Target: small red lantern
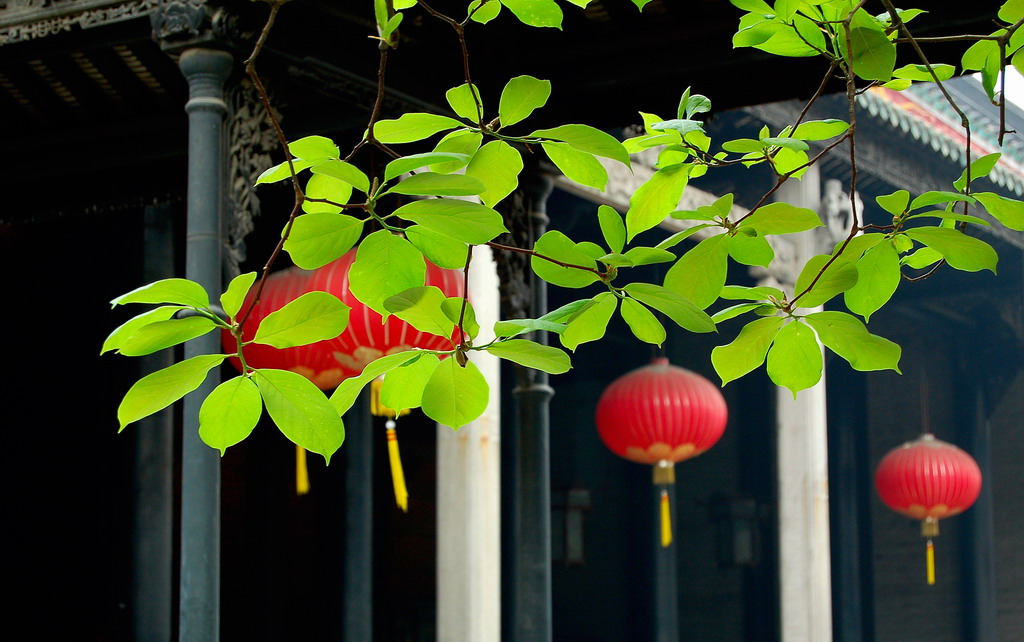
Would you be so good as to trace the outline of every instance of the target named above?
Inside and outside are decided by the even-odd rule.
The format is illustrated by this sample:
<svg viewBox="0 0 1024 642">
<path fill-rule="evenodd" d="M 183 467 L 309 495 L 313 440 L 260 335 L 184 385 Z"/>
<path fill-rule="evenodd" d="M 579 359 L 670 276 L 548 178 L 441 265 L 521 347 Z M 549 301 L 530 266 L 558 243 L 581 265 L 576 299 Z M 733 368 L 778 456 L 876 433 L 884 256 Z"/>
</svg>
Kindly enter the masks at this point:
<svg viewBox="0 0 1024 642">
<path fill-rule="evenodd" d="M 929 586 L 935 584 L 934 551 L 932 538 L 939 534 L 938 520 L 961 513 L 974 503 L 981 491 L 982 477 L 978 465 L 970 455 L 956 446 L 940 440 L 927 433 L 914 441 L 905 443 L 889 452 L 878 465 L 875 480 L 877 492 L 884 503 L 892 510 L 922 521 L 921 535 L 928 538 L 926 546 L 927 578 Z"/>
<path fill-rule="evenodd" d="M 626 374 L 612 382 L 601 396 L 596 409 L 596 422 L 600 438 L 612 452 L 629 460 L 654 466 L 653 483 L 666 487 L 661 490 L 662 546 L 671 544 L 671 525 L 667 486 L 674 484 L 674 464 L 701 454 L 713 446 L 723 434 L 728 416 L 727 404 L 717 386 L 699 374 L 670 364 L 666 358 L 655 358 L 651 364 Z"/>
</svg>

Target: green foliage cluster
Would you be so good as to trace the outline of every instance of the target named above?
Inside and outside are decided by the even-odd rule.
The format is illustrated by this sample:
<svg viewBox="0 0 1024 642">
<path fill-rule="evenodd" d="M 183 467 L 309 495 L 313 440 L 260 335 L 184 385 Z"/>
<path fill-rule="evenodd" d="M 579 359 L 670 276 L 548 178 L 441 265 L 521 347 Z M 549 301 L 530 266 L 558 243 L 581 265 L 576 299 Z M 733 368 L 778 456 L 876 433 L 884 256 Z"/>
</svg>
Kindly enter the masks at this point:
<svg viewBox="0 0 1024 642">
<path fill-rule="evenodd" d="M 764 365 L 773 382 L 796 393 L 820 381 L 824 347 L 862 371 L 899 370 L 900 347 L 869 332 L 865 324 L 892 296 L 912 271 L 945 265 L 963 271 L 996 270 L 996 251 L 965 231 L 991 222 L 971 212 L 983 211 L 1008 229 L 1024 230 L 1024 202 L 973 190 L 971 182 L 993 170 L 999 154 L 974 159 L 948 190 L 912 195 L 903 190 L 877 199 L 880 207 L 892 215 L 891 225 L 864 225 L 858 211 L 845 239 L 805 264 L 793 290 L 727 284 L 728 263 L 768 267 L 776 257 L 769 237 L 802 233 L 823 225 L 815 211 L 767 199 L 785 180 L 798 180 L 825 151 L 812 155 L 811 142 L 827 150 L 854 139 L 855 120 L 798 121 L 776 133 L 763 128 L 756 139 L 711 140 L 701 119 L 712 107 L 709 98 L 686 90 L 672 119 L 641 112 L 644 133 L 624 141 L 581 122 L 535 130 L 524 125 L 552 96 L 551 82 L 525 75 L 509 79 L 496 105 L 484 103 L 470 76 L 464 31 L 508 15 L 533 28 L 561 28 L 563 9 L 556 0 L 472 0 L 463 18 L 451 18 L 416 0 L 374 0 L 382 60 L 398 42 L 405 12 L 420 11 L 451 25 L 464 50 L 465 82 L 443 93 L 454 116 L 408 112 L 395 119 L 380 119 L 375 108 L 363 138 L 346 157 L 328 137 L 311 136 L 287 143 L 287 161 L 264 171 L 256 184 L 293 180 L 299 197 L 282 235 L 282 246 L 296 265 L 311 270 L 327 264 L 359 244 L 350 276 L 352 294 L 386 318 L 393 315 L 421 331 L 447 338 L 458 328 L 449 350 L 415 350 L 381 357 L 327 396 L 298 374 L 246 365 L 242 332 L 252 306 L 243 304 L 250 289 L 261 291 L 266 274 L 247 273 L 235 278 L 220 297 L 221 316 L 202 287 L 182 279 L 160 280 L 117 298 L 112 304 L 157 304 L 114 330 L 102 348 L 135 357 L 167 348 L 212 331 L 225 330 L 237 338 L 235 353 L 193 357 L 140 379 L 128 392 L 118 411 L 121 428 L 165 407 L 197 388 L 210 371 L 231 355 L 240 359 L 245 373 L 220 384 L 202 405 L 200 435 L 221 451 L 249 436 L 264 409 L 290 440 L 329 459 L 345 438 L 341 416 L 371 380 L 386 374 L 381 401 L 392 408 L 421 408 L 430 418 L 456 428 L 477 418 L 486 409 L 489 385 L 472 360 L 480 352 L 557 375 L 571 368 L 570 351 L 604 336 L 611 318 L 618 314 L 639 341 L 659 345 L 666 339 L 665 320 L 691 332 L 714 332 L 718 323 L 743 316 L 745 324 L 734 341 L 714 349 L 711 360 L 724 385 Z M 865 86 L 904 89 L 914 82 L 940 82 L 954 75 L 955 65 L 921 62 L 896 68 L 897 46 L 919 46 L 906 26 L 922 10 L 899 10 L 882 0 L 885 12 L 875 16 L 853 0 L 730 0 L 741 12 L 733 46 L 753 47 L 778 56 L 824 58 L 828 77 L 844 79 L 850 104 Z M 496 207 L 518 187 L 525 150 L 540 150 L 570 181 L 604 190 L 609 178 L 601 159 L 630 167 L 631 155 L 656 149 L 658 170 L 633 194 L 625 214 L 603 205 L 595 210 L 604 243 L 576 242 L 558 229 L 546 232 L 531 248 L 508 248 L 494 242 L 507 228 Z M 468 269 L 477 245 L 529 254 L 533 272 L 556 287 L 588 290 L 576 301 L 535 319 L 502 319 L 484 336 L 469 301 L 424 284 L 425 259 L 445 268 Z M 250 342 L 281 348 L 304 345 L 337 336 L 347 327 L 349 308 L 329 294 L 313 291 L 263 319 Z M 734 214 L 731 193 L 696 211 L 676 210 L 688 182 L 720 167 L 768 165 L 777 180 L 775 187 L 741 217 Z M 981 70 L 990 96 L 1006 61 L 1018 66 L 1024 1 L 1008 0 L 998 12 L 1004 26 L 966 50 L 959 69 Z M 670 216 L 690 226 L 651 247 L 636 240 Z M 368 144 L 392 156 L 381 173 L 366 173 L 353 159 Z M 631 279 L 631 267 L 668 264 L 661 284 Z M 556 335 L 561 348 L 522 338 L 533 331 Z M 820 309 L 841 297 L 850 313 Z M 408 144 L 431 150 L 405 154 L 395 149 Z M 718 301 L 734 302 L 711 315 L 706 311 Z M 394 194 L 414 198 L 395 208 Z M 570 4 L 585 8 L 591 0 L 569 0 Z"/>
</svg>

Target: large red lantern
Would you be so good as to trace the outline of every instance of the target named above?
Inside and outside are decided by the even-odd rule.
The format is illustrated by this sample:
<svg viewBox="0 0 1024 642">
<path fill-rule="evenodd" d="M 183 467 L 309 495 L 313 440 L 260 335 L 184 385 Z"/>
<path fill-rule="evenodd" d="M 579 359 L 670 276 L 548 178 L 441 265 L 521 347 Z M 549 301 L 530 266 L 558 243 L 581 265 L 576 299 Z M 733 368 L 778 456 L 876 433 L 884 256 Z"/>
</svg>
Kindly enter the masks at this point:
<svg viewBox="0 0 1024 642">
<path fill-rule="evenodd" d="M 626 459 L 654 466 L 653 481 L 661 487 L 662 545 L 667 547 L 671 542 L 670 509 L 668 503 L 668 486 L 674 483 L 674 464 L 701 454 L 713 446 L 722 436 L 727 422 L 728 410 L 724 399 L 717 386 L 699 374 L 670 364 L 666 358 L 657 358 L 649 365 L 635 370 L 617 379 L 606 388 L 597 405 L 596 422 L 600 438 L 612 452 Z"/>
<path fill-rule="evenodd" d="M 978 465 L 970 455 L 956 446 L 940 440 L 929 434 L 891 450 L 879 463 L 875 479 L 876 488 L 881 499 L 890 509 L 922 521 L 922 536 L 926 537 L 927 580 L 930 585 L 935 583 L 933 538 L 939 534 L 939 520 L 961 513 L 974 503 L 981 491 L 982 477 Z"/>
</svg>

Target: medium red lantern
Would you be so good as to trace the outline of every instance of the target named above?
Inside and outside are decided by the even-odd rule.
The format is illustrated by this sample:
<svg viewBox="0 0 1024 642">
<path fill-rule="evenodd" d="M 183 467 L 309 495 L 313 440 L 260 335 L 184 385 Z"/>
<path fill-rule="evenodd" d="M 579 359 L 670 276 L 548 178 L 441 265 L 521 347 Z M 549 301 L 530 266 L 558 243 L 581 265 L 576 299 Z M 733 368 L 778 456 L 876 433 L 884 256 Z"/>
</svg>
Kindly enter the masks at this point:
<svg viewBox="0 0 1024 642">
<path fill-rule="evenodd" d="M 927 580 L 929 585 L 935 584 L 934 550 L 932 538 L 939 534 L 939 520 L 961 513 L 972 505 L 980 493 L 982 481 L 980 468 L 970 455 L 956 446 L 940 440 L 927 433 L 914 441 L 907 442 L 889 452 L 879 463 L 875 478 L 876 489 L 883 502 L 892 510 L 922 521 L 921 533 L 927 540 L 926 548 Z"/>
<path fill-rule="evenodd" d="M 713 446 L 722 436 L 727 422 L 728 410 L 724 399 L 717 386 L 699 374 L 670 364 L 667 358 L 655 358 L 651 364 L 628 373 L 612 382 L 602 394 L 596 409 L 596 422 L 600 438 L 612 452 L 631 461 L 652 465 L 654 483 L 663 487 L 660 493 L 662 525 L 662 546 L 671 544 L 671 527 L 668 488 L 674 481 L 674 464 L 701 454 Z"/>
</svg>

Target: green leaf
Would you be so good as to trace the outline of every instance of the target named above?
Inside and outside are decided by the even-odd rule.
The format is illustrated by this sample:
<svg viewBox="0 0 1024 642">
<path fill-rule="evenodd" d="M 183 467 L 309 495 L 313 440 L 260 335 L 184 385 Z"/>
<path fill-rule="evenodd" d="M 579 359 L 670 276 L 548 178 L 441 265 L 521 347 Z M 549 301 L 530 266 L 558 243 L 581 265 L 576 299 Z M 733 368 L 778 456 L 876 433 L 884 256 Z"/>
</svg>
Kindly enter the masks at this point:
<svg viewBox="0 0 1024 642">
<path fill-rule="evenodd" d="M 401 23 L 404 14 L 398 13 L 391 17 L 380 31 L 380 38 L 387 42 L 397 42 L 397 40 L 392 38 L 392 36 L 398 28 Z"/>
<path fill-rule="evenodd" d="M 523 162 L 520 153 L 505 141 L 490 141 L 477 151 L 466 169 L 466 174 L 480 180 L 485 186 L 486 190 L 479 195 L 481 200 L 487 207 L 493 207 L 515 190 L 518 185 L 518 176 L 523 168 Z"/>
<path fill-rule="evenodd" d="M 955 201 L 974 203 L 975 198 L 954 192 L 938 191 L 929 191 L 923 193 L 914 199 L 910 205 L 909 210 L 912 211 L 917 209 L 923 207 L 947 203 Z"/>
<path fill-rule="evenodd" d="M 992 153 L 978 158 L 969 165 L 971 180 L 973 181 L 986 176 L 993 170 L 1001 157 L 1001 153 Z M 954 182 L 954 186 L 957 190 L 961 190 L 965 189 L 967 180 L 967 171 L 966 168 L 959 178 Z"/>
<path fill-rule="evenodd" d="M 470 4 L 468 10 L 473 20 L 479 23 L 484 24 L 488 23 L 499 15 L 502 5 L 497 1 L 489 2 L 476 11 L 473 10 L 482 4 L 481 0 L 473 0 Z"/>
<path fill-rule="evenodd" d="M 439 358 L 431 353 L 425 353 L 399 367 L 390 370 L 384 378 L 380 393 L 380 402 L 384 407 L 398 411 L 415 408 L 421 405 L 425 386 L 440 362 Z"/>
<path fill-rule="evenodd" d="M 823 226 L 819 216 L 814 210 L 794 206 L 783 202 L 775 202 L 764 205 L 751 213 L 741 220 L 738 225 L 739 228 L 750 228 L 756 230 L 759 235 L 784 234 L 796 233 Z"/>
<path fill-rule="evenodd" d="M 561 334 L 565 329 L 566 325 L 562 323 L 556 323 L 539 319 L 510 319 L 496 322 L 492 328 L 496 337 L 505 338 L 513 337 L 524 333 L 538 330 L 542 330 Z"/>
<path fill-rule="evenodd" d="M 309 213 L 296 218 L 284 246 L 295 265 L 303 269 L 312 270 L 323 266 L 337 259 L 353 247 L 362 234 L 364 221 L 346 215 L 327 213 Z"/>
<path fill-rule="evenodd" d="M 134 317 L 116 328 L 104 341 L 100 354 L 120 348 L 123 343 L 142 328 L 153 323 L 168 320 L 178 311 L 186 308 L 186 306 L 163 306 L 145 312 Z"/>
<path fill-rule="evenodd" d="M 203 442 L 224 454 L 227 448 L 240 442 L 249 436 L 257 424 L 262 413 L 262 402 L 258 387 L 250 378 L 240 375 L 218 385 L 202 403 L 199 413 L 199 435 Z"/>
<path fill-rule="evenodd" d="M 738 8 L 752 12 L 760 13 L 766 15 L 774 15 L 775 11 L 763 0 L 730 0 L 731 3 Z"/>
<path fill-rule="evenodd" d="M 509 339 L 490 345 L 486 349 L 489 353 L 497 357 L 511 361 L 520 365 L 553 374 L 561 374 L 568 371 L 571 367 L 570 357 L 563 351 L 555 347 L 544 345 L 524 339 Z"/>
<path fill-rule="evenodd" d="M 860 234 L 847 241 L 846 239 L 837 242 L 832 253 L 834 255 L 842 248 L 841 260 L 846 261 L 855 261 L 866 251 L 886 239 L 886 235 L 875 232 Z"/>
<path fill-rule="evenodd" d="M 465 83 L 446 91 L 446 100 L 456 114 L 461 117 L 477 124 L 481 118 L 482 104 L 479 92 L 475 85 Z M 480 111 L 478 111 L 478 105 L 480 105 Z"/>
<path fill-rule="evenodd" d="M 441 172 L 434 168 L 435 165 L 455 165 L 454 170 L 465 166 L 470 162 L 471 154 L 447 151 L 446 152 L 436 151 L 411 155 L 398 158 L 388 163 L 385 169 L 385 183 L 405 173 L 427 166 L 431 166 L 431 170 L 440 173 L 450 173 L 446 172 Z M 456 132 L 452 135 L 464 134 L 469 132 Z M 474 152 L 477 147 L 472 147 Z"/>
<path fill-rule="evenodd" d="M 714 348 L 711 355 L 712 363 L 724 386 L 731 381 L 739 378 L 759 367 L 765 360 L 768 350 L 781 328 L 784 320 L 780 317 L 768 317 L 755 320 L 744 326 L 735 340 L 728 344 Z"/>
<path fill-rule="evenodd" d="M 644 283 L 629 283 L 624 289 L 631 297 L 664 314 L 678 325 L 688 331 L 701 333 L 715 331 L 715 324 L 704 311 L 687 298 L 669 289 L 652 284 Z"/>
<path fill-rule="evenodd" d="M 817 281 L 811 289 L 798 300 L 800 307 L 811 308 L 822 305 L 837 295 L 851 288 L 856 284 L 858 275 L 856 267 L 848 261 L 845 256 L 833 262 Z M 827 255 L 817 255 L 808 260 L 797 279 L 794 289 L 794 295 L 798 296 L 807 289 L 831 257 Z"/>
<path fill-rule="evenodd" d="M 598 340 L 604 336 L 608 324 L 617 307 L 617 297 L 610 292 L 603 292 L 592 299 L 592 305 L 582 307 L 569 321 L 560 338 L 563 346 L 573 351 L 582 343 Z"/>
<path fill-rule="evenodd" d="M 385 144 L 406 143 L 422 140 L 442 131 L 462 127 L 462 123 L 450 117 L 427 113 L 412 112 L 404 114 L 397 119 L 379 121 L 374 125 L 373 134 L 378 141 Z"/>
<path fill-rule="evenodd" d="M 990 99 L 994 98 L 994 90 L 1001 66 L 1000 47 L 995 41 L 983 40 L 974 43 L 964 53 L 961 60 L 961 64 L 964 71 L 971 70 L 981 71 L 983 86 Z M 963 189 L 959 185 L 957 189 Z"/>
<path fill-rule="evenodd" d="M 234 318 L 241 309 L 247 293 L 257 278 L 257 272 L 247 272 L 239 275 L 233 278 L 225 292 L 221 295 L 220 300 L 222 308 L 230 318 Z"/>
<path fill-rule="evenodd" d="M 816 332 L 820 341 L 828 348 L 849 362 L 854 369 L 859 371 L 894 370 L 899 374 L 900 346 L 886 339 L 869 333 L 863 323 L 851 315 L 834 311 L 825 311 L 808 315 L 805 320 Z"/>
<path fill-rule="evenodd" d="M 876 311 L 889 301 L 899 285 L 901 278 L 899 255 L 892 241 L 879 243 L 865 252 L 862 258 L 856 262 L 857 278 L 856 284 L 844 293 L 844 299 L 847 307 L 853 312 L 862 316 L 867 320 Z"/>
<path fill-rule="evenodd" d="M 448 297 L 441 305 L 441 310 L 451 322 L 456 329 L 457 327 L 462 310 L 463 303 L 465 303 L 465 314 L 463 320 L 463 329 L 466 335 L 471 339 L 475 339 L 479 332 L 480 327 L 476 319 L 475 311 L 471 303 L 462 297 Z M 455 340 L 459 340 L 458 335 Z"/>
<path fill-rule="evenodd" d="M 437 266 L 448 269 L 459 269 L 464 267 L 468 250 L 467 244 L 419 225 L 413 225 L 405 229 L 406 238 L 428 259 Z"/>
<path fill-rule="evenodd" d="M 666 334 L 664 327 L 652 312 L 636 300 L 625 298 L 621 300 L 620 314 L 635 336 L 642 341 L 660 346 L 665 342 Z"/>
<path fill-rule="evenodd" d="M 436 366 L 423 391 L 422 402 L 423 412 L 436 422 L 456 429 L 469 423 L 481 416 L 488 406 L 489 396 L 489 387 L 486 380 L 472 361 L 467 361 L 465 367 L 460 367 L 453 357 L 441 362 Z"/>
<path fill-rule="evenodd" d="M 129 424 L 155 413 L 172 404 L 200 386 L 211 369 L 219 365 L 224 359 L 225 355 L 198 355 L 152 373 L 139 380 L 130 388 L 118 408 L 119 432 Z"/>
<path fill-rule="evenodd" d="M 543 142 L 542 146 L 549 158 L 567 178 L 577 183 L 603 191 L 608 181 L 607 172 L 594 155 L 577 150 L 567 143 Z"/>
<path fill-rule="evenodd" d="M 784 292 L 780 289 L 768 286 L 761 286 L 753 287 L 728 285 L 722 288 L 720 298 L 727 300 L 738 300 L 759 301 L 775 299 L 775 301 L 781 301 L 786 298 Z"/>
<path fill-rule="evenodd" d="M 834 119 L 823 119 L 825 120 L 809 121 L 799 124 L 791 134 L 793 138 L 813 141 L 824 140 L 838 136 L 846 132 L 849 128 L 849 123 L 842 120 Z"/>
<path fill-rule="evenodd" d="M 580 249 L 576 243 L 557 230 L 549 230 L 535 243 L 534 250 L 537 254 L 571 265 L 580 266 L 589 269 L 581 269 L 577 267 L 564 267 L 536 255 L 531 258 L 531 267 L 536 274 L 546 281 L 566 288 L 582 288 L 600 279 L 593 271 L 597 268 L 596 261 Z"/>
<path fill-rule="evenodd" d="M 877 196 L 874 200 L 886 211 L 894 216 L 899 216 L 907 210 L 910 195 L 907 190 L 898 190 L 892 194 Z"/>
<path fill-rule="evenodd" d="M 434 286 L 422 286 L 408 289 L 385 300 L 384 306 L 388 311 L 420 331 L 447 338 L 452 336 L 453 329 L 453 323 L 441 309 L 446 297 L 440 289 Z"/>
<path fill-rule="evenodd" d="M 410 288 L 424 285 L 426 269 L 422 254 L 408 241 L 385 230 L 380 230 L 368 236 L 358 247 L 356 259 L 349 272 L 349 281 L 351 292 L 362 302 L 386 318 L 387 312 L 383 305 L 384 301 L 391 296 Z"/>
<path fill-rule="evenodd" d="M 482 134 L 463 129 L 451 132 L 442 138 L 435 147 L 431 154 L 451 154 L 459 156 L 450 161 L 434 162 L 430 165 L 430 170 L 439 173 L 451 173 L 466 166 L 480 147 L 482 140 Z M 494 6 L 501 6 L 495 2 Z M 395 163 L 403 159 L 396 159 Z"/>
<path fill-rule="evenodd" d="M 255 183 L 257 185 L 276 182 L 291 178 L 291 171 L 293 167 L 296 174 L 305 169 L 309 168 L 315 163 L 294 158 L 291 169 L 287 161 L 269 168 L 260 174 Z"/>
<path fill-rule="evenodd" d="M 622 144 L 614 137 L 605 132 L 590 126 L 581 124 L 569 124 L 552 128 L 533 131 L 529 136 L 550 139 L 564 142 L 581 151 L 618 161 L 629 167 L 629 155 Z"/>
<path fill-rule="evenodd" d="M 170 278 L 157 281 L 143 286 L 111 300 L 112 307 L 129 303 L 138 303 L 159 304 L 164 303 L 177 304 L 199 308 L 209 308 L 210 304 L 208 295 L 203 287 L 196 282 L 180 278 Z"/>
<path fill-rule="evenodd" d="M 626 231 L 622 216 L 613 208 L 607 205 L 600 205 L 598 208 L 598 218 L 601 231 L 608 248 L 614 253 L 621 253 L 624 247 L 626 240 Z"/>
<path fill-rule="evenodd" d="M 126 356 L 141 356 L 151 354 L 160 350 L 176 345 L 203 335 L 214 329 L 216 325 L 211 319 L 201 316 L 195 316 L 179 319 L 172 319 L 152 322 L 141 327 L 130 336 L 125 338 L 120 344 L 118 352 Z"/>
<path fill-rule="evenodd" d="M 672 253 L 662 249 L 646 247 L 634 247 L 627 251 L 624 256 L 631 266 L 638 266 L 655 264 L 674 261 L 676 257 Z"/>
<path fill-rule="evenodd" d="M 381 357 L 366 365 L 360 375 L 344 379 L 331 396 L 329 401 L 337 414 L 341 415 L 348 411 L 356 401 L 361 390 L 372 380 L 419 357 L 424 352 L 417 350 L 410 350 Z"/>
<path fill-rule="evenodd" d="M 922 269 L 930 266 L 943 259 L 942 255 L 933 249 L 928 247 L 923 247 L 910 255 L 904 258 L 900 261 L 907 266 L 916 269 Z"/>
<path fill-rule="evenodd" d="M 299 159 L 316 163 L 331 158 L 337 158 L 339 155 L 339 148 L 334 142 L 325 137 L 317 135 L 305 137 L 289 143 L 288 148 L 293 157 Z"/>
<path fill-rule="evenodd" d="M 636 190 L 630 199 L 630 207 L 626 214 L 627 240 L 631 240 L 638 234 L 658 225 L 673 211 L 678 207 L 684 189 L 689 179 L 689 166 L 683 165 L 660 169 Z"/>
<path fill-rule="evenodd" d="M 348 326 L 350 308 L 331 293 L 319 291 L 313 291 L 303 294 L 280 309 L 270 313 L 261 321 L 253 339 L 254 343 L 268 345 L 278 348 L 287 348 L 309 344 L 336 337 Z"/>
<path fill-rule="evenodd" d="M 370 191 L 370 183 L 366 174 L 354 166 L 346 162 L 335 159 L 331 159 L 317 164 L 312 167 L 311 172 L 318 175 L 329 176 L 352 186 L 365 194 Z"/>
<path fill-rule="evenodd" d="M 1005 0 L 998 11 L 998 18 L 1004 22 L 1012 24 L 1023 18 L 1024 18 L 1024 0 Z"/>
<path fill-rule="evenodd" d="M 726 242 L 728 253 L 735 261 L 745 265 L 767 267 L 776 256 L 770 244 L 764 236 L 747 236 L 743 234 L 738 234 L 734 236 L 728 236 Z"/>
<path fill-rule="evenodd" d="M 773 344 L 767 355 L 767 371 L 773 382 L 791 390 L 795 400 L 797 392 L 811 387 L 820 381 L 823 367 L 823 357 L 814 331 L 798 320 L 785 325 L 777 334 Z"/>
<path fill-rule="evenodd" d="M 780 137 L 766 137 L 761 139 L 761 142 L 766 145 L 779 147 L 796 151 L 805 151 L 809 149 L 809 145 L 805 142 L 796 138 Z"/>
<path fill-rule="evenodd" d="M 523 75 L 511 79 L 505 86 L 502 91 L 499 102 L 499 121 L 502 128 L 519 122 L 525 119 L 535 110 L 545 105 L 551 93 L 551 83 L 547 80 L 541 80 L 528 75 Z"/>
<path fill-rule="evenodd" d="M 661 242 L 657 244 L 656 249 L 666 250 L 675 246 L 701 230 L 712 227 L 720 227 L 713 224 L 702 224 L 673 234 Z"/>
<path fill-rule="evenodd" d="M 483 182 L 471 176 L 458 174 L 441 174 L 430 172 L 424 172 L 410 176 L 389 189 L 384 193 L 394 193 L 406 195 L 441 196 L 468 196 L 481 194 L 486 188 Z"/>
<path fill-rule="evenodd" d="M 285 437 L 309 451 L 323 455 L 328 464 L 332 455 L 344 443 L 345 429 L 341 418 L 321 391 L 309 380 L 303 376 L 290 371 L 273 369 L 259 369 L 253 375 L 268 413 Z"/>
<path fill-rule="evenodd" d="M 716 235 L 703 240 L 681 257 L 667 272 L 664 281 L 665 287 L 692 301 L 699 309 L 705 309 L 718 298 L 726 279 L 728 256 L 726 235 Z"/>
<path fill-rule="evenodd" d="M 974 193 L 973 196 L 985 207 L 986 211 L 1006 227 L 1018 231 L 1024 231 L 1024 202 L 1017 200 L 1006 198 L 994 193 Z"/>
<path fill-rule="evenodd" d="M 498 212 L 484 205 L 468 201 L 449 199 L 428 199 L 409 202 L 394 211 L 395 215 L 452 238 L 470 244 L 483 244 L 492 240 L 497 236 L 508 231 L 504 225 L 502 217 Z"/>
<path fill-rule="evenodd" d="M 929 70 L 928 66 L 923 64 L 908 64 L 893 71 L 893 77 L 907 79 L 914 81 L 934 81 L 933 77 Z M 956 70 L 953 65 L 943 64 L 932 64 L 931 69 L 940 81 L 948 80 L 954 76 Z"/>
<path fill-rule="evenodd" d="M 968 236 L 957 230 L 933 227 L 907 229 L 905 234 L 914 240 L 939 252 L 950 266 L 956 269 L 971 272 L 986 269 L 995 274 L 998 260 L 998 255 L 990 245 L 976 238 Z"/>
<path fill-rule="evenodd" d="M 908 216 L 907 220 L 926 218 L 938 218 L 947 221 L 954 221 L 971 223 L 990 227 L 992 225 L 986 220 L 975 216 L 937 210 Z"/>
<path fill-rule="evenodd" d="M 552 27 L 561 29 L 562 11 L 554 0 L 500 0 L 502 5 L 506 7 L 522 22 L 527 25 L 537 27 Z"/>
<path fill-rule="evenodd" d="M 718 324 L 759 308 L 765 306 L 764 303 L 746 303 L 734 305 L 723 309 L 712 315 L 712 319 L 714 323 Z"/>
<path fill-rule="evenodd" d="M 350 199 L 353 188 L 350 184 L 325 174 L 314 174 L 307 182 L 305 188 L 305 199 L 302 204 L 302 211 L 308 213 L 324 213 L 337 214 Z M 316 202 L 320 200 L 328 201 L 330 202 Z"/>
<path fill-rule="evenodd" d="M 887 81 L 892 78 L 896 59 L 896 52 L 894 44 L 889 40 L 881 28 L 875 28 L 855 27 L 850 30 L 850 40 L 853 54 L 851 62 L 855 74 L 862 79 Z M 846 58 L 847 52 L 845 43 L 840 43 L 842 54 Z"/>
<path fill-rule="evenodd" d="M 673 130 L 678 132 L 684 136 L 692 132 L 697 131 L 704 132 L 703 123 L 697 120 L 685 119 L 670 119 L 672 120 L 658 122 L 650 125 L 651 130 L 660 131 Z"/>
</svg>

